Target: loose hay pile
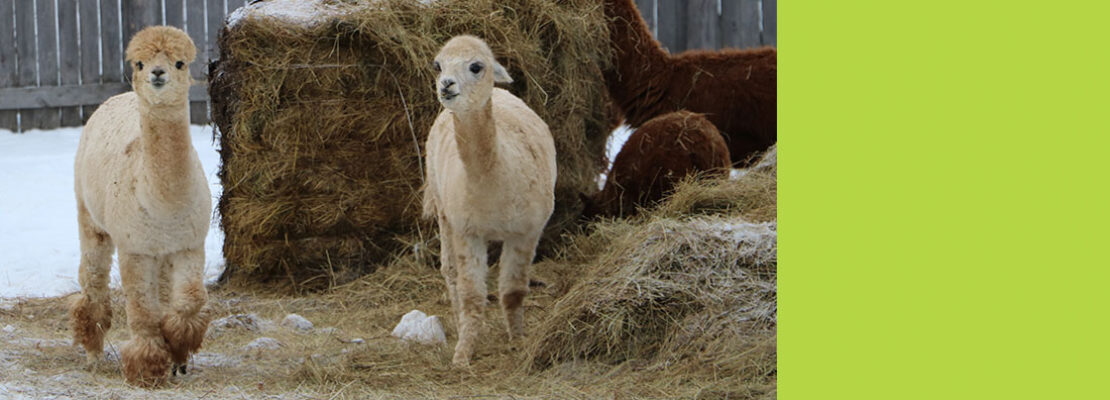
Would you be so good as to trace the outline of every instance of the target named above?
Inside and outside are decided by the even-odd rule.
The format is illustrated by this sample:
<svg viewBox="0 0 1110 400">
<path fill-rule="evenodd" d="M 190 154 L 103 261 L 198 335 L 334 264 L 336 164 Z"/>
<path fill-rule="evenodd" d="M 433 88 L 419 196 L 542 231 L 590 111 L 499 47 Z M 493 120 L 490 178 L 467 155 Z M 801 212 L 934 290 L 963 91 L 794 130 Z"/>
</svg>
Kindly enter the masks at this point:
<svg viewBox="0 0 1110 400">
<path fill-rule="evenodd" d="M 737 180 L 690 180 L 680 185 L 667 201 L 636 219 L 605 221 L 592 225 L 592 233 L 575 237 L 559 269 L 583 275 L 550 308 L 541 325 L 529 327 L 535 335 L 528 345 L 529 365 L 540 369 L 582 358 L 613 364 L 626 363 L 647 370 L 665 371 L 673 375 L 706 374 L 732 377 L 739 386 L 773 389 L 776 380 L 777 278 L 776 168 L 773 160 L 749 171 Z M 776 157 L 773 149 L 766 159 Z M 535 269 L 552 265 L 544 262 Z"/>
<path fill-rule="evenodd" d="M 516 81 L 508 89 L 531 106 L 550 125 L 558 153 L 559 178 L 556 189 L 556 208 L 542 246 L 546 246 L 577 217 L 577 193 L 587 191 L 599 170 L 606 133 L 605 99 L 601 71 L 609 60 L 606 25 L 598 2 L 589 0 L 443 0 L 427 3 L 407 0 L 345 1 L 340 0 L 275 0 L 253 4 L 233 14 L 220 37 L 220 60 L 212 64 L 210 89 L 214 119 L 220 130 L 223 191 L 219 206 L 225 237 L 226 277 L 253 282 L 284 281 L 296 286 L 325 287 L 370 272 L 408 245 L 432 237 L 431 224 L 420 220 L 420 188 L 423 182 L 422 159 L 425 136 L 440 107 L 434 98 L 431 61 L 442 42 L 457 34 L 468 33 L 485 38 Z"/>
</svg>

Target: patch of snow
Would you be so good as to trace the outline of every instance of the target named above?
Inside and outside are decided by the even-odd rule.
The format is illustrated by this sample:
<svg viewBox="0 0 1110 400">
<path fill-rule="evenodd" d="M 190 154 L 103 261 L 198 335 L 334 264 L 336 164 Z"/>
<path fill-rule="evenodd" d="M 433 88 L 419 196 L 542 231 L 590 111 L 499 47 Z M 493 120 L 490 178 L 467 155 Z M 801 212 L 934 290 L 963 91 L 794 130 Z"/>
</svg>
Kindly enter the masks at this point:
<svg viewBox="0 0 1110 400">
<path fill-rule="evenodd" d="M 355 338 L 350 340 L 350 343 L 355 344 L 364 344 L 365 342 L 365 340 L 361 338 Z"/>
<path fill-rule="evenodd" d="M 71 341 L 59 339 L 50 339 L 28 338 L 23 337 L 8 341 L 11 344 L 19 346 L 32 347 L 66 347 L 72 345 Z"/>
<path fill-rule="evenodd" d="M 313 329 L 313 323 L 298 314 L 289 314 L 282 320 L 281 325 L 302 333 L 310 331 Z"/>
<path fill-rule="evenodd" d="M 1 330 L 4 332 L 9 334 L 13 333 L 16 329 L 13 325 L 8 324 Z"/>
<path fill-rule="evenodd" d="M 234 367 L 239 366 L 241 362 L 239 358 L 225 355 L 224 354 L 207 352 L 200 352 L 193 355 L 191 359 L 195 365 L 205 367 Z M 258 338 L 261 339 L 269 339 L 267 338 Z"/>
<path fill-rule="evenodd" d="M 269 0 L 244 6 L 231 13 L 227 19 L 228 26 L 232 27 L 245 20 L 253 18 L 270 18 L 293 24 L 310 27 L 343 14 L 339 6 L 320 0 Z"/>
<path fill-rule="evenodd" d="M 81 127 L 50 130 L 31 130 L 19 135 L 0 129 L 0 227 L 0 294 L 0 298 L 56 296 L 79 290 L 77 279 L 80 254 L 76 217 L 76 203 L 73 190 L 73 166 Z M 222 189 L 218 176 L 219 154 L 212 140 L 212 128 L 208 126 L 190 126 L 192 142 L 197 151 L 213 196 L 213 213 Z M 222 253 L 223 235 L 214 216 L 206 241 L 206 259 L 205 274 L 207 282 L 213 282 L 222 271 L 224 262 Z M 111 275 L 112 287 L 118 287 L 120 281 L 118 268 L 113 268 Z"/>
<path fill-rule="evenodd" d="M 406 341 L 415 341 L 424 344 L 446 343 L 445 333 L 442 324 L 437 316 L 428 316 L 424 313 L 418 310 L 413 310 L 404 315 L 399 323 L 392 332 L 392 335 Z"/>
<path fill-rule="evenodd" d="M 613 162 L 628 139 L 636 131 L 627 124 L 622 124 L 611 133 L 606 142 L 605 153 L 609 164 L 604 172 L 598 175 L 597 181 L 599 190 L 603 189 L 608 173 L 612 168 Z"/>
<path fill-rule="evenodd" d="M 244 350 L 250 351 L 253 350 L 274 350 L 280 348 L 282 345 L 282 343 L 276 339 L 268 337 L 260 337 L 250 342 L 244 346 Z"/>
<path fill-rule="evenodd" d="M 257 314 L 252 313 L 248 314 L 236 314 L 214 320 L 210 324 L 211 328 L 209 332 L 220 333 L 224 331 L 235 329 L 243 329 L 256 332 L 271 328 L 273 324 L 270 322 L 261 318 Z"/>
</svg>

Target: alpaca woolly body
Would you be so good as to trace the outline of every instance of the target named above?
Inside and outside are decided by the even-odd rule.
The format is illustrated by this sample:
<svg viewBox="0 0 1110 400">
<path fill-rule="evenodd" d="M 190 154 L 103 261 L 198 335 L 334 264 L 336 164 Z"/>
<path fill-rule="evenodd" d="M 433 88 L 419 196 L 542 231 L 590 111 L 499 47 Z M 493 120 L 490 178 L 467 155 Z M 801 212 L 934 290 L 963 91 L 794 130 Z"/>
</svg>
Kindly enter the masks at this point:
<svg viewBox="0 0 1110 400">
<path fill-rule="evenodd" d="M 610 22 L 610 39 L 614 54 L 613 68 L 603 72 L 609 93 L 630 126 L 637 127 L 656 116 L 683 109 L 704 114 L 725 136 L 734 165 L 743 165 L 754 154 L 764 150 L 777 141 L 777 49 L 770 47 L 744 50 L 728 49 L 717 51 L 692 50 L 675 55 L 668 54 L 654 38 L 632 0 L 605 0 L 605 13 Z"/>
<path fill-rule="evenodd" d="M 203 285 L 204 243 L 210 221 L 211 195 L 189 133 L 188 89 L 191 82 L 187 66 L 195 56 L 195 49 L 188 36 L 176 28 L 151 27 L 138 32 L 127 48 L 127 59 L 133 64 L 134 91 L 116 96 L 103 103 L 87 122 L 80 139 L 75 162 L 75 188 L 82 255 L 79 280 L 82 288 L 70 311 L 76 341 L 86 348 L 89 363 L 95 363 L 102 353 L 103 337 L 112 324 L 107 284 L 112 250 L 118 250 L 131 341 L 121 349 L 122 368 L 128 383 L 150 385 L 162 382 L 172 360 L 175 373 L 199 347 L 209 322 L 201 312 L 208 296 Z"/>
<path fill-rule="evenodd" d="M 604 188 L 592 198 L 585 199 L 584 217 L 603 216 L 621 216 L 634 214 L 638 207 L 648 206 L 670 193 L 676 184 L 688 175 L 703 172 L 720 175 L 727 174 L 731 163 L 727 145 L 718 130 L 704 115 L 683 111 L 661 115 L 646 122 L 630 136 L 615 159 Z"/>
<path fill-rule="evenodd" d="M 494 82 L 505 83 L 512 81 L 485 43 L 471 36 L 459 36 L 447 42 L 436 58 L 436 67 L 442 69 L 437 82 L 437 94 L 445 109 L 434 122 L 427 141 L 426 182 L 424 196 L 424 215 L 436 218 L 440 229 L 441 264 L 453 310 L 459 322 L 459 339 L 453 359 L 455 365 L 468 365 L 480 330 L 480 318 L 486 301 L 487 247 L 490 241 L 503 241 L 498 288 L 511 339 L 523 336 L 523 302 L 528 290 L 527 268 L 534 257 L 536 245 L 553 210 L 556 175 L 555 145 L 547 126 L 523 101 L 504 90 L 493 87 Z"/>
</svg>

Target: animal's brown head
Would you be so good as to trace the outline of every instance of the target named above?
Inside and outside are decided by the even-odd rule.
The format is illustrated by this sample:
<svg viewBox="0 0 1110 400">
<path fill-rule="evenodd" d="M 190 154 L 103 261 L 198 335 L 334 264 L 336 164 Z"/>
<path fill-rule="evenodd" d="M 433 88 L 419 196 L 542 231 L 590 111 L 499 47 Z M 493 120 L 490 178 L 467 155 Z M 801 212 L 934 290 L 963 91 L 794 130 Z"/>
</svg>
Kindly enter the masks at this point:
<svg viewBox="0 0 1110 400">
<path fill-rule="evenodd" d="M 188 102 L 188 90 L 192 80 L 189 73 L 189 63 L 193 61 L 196 55 L 196 48 L 189 36 L 179 29 L 167 26 L 152 26 L 142 30 L 133 37 L 126 50 L 126 59 L 132 68 L 132 86 L 139 97 L 151 105 L 177 105 Z"/>
<path fill-rule="evenodd" d="M 445 44 L 436 57 L 433 66 L 438 74 L 436 85 L 437 98 L 444 107 L 456 112 L 466 112 L 479 109 L 489 101 L 495 83 L 511 83 L 512 80 L 503 66 L 498 63 L 488 45 L 480 39 L 470 35 L 461 35 L 451 39 Z"/>
</svg>

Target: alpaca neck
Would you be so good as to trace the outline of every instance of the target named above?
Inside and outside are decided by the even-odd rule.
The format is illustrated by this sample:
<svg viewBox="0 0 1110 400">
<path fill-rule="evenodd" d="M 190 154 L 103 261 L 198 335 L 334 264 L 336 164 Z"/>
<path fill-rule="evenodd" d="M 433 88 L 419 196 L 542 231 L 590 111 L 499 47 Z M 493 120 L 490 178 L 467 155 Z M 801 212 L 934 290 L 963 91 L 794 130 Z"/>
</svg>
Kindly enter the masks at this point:
<svg viewBox="0 0 1110 400">
<path fill-rule="evenodd" d="M 468 175 L 481 177 L 496 164 L 497 154 L 495 143 L 497 134 L 492 111 L 492 99 L 476 111 L 463 113 L 453 113 L 453 119 L 455 130 L 456 142 L 461 160 Z"/>
<path fill-rule="evenodd" d="M 653 37 L 650 30 L 632 0 L 605 0 L 605 17 L 610 20 L 610 38 L 613 49 L 614 64 L 611 70 L 606 72 L 606 79 L 610 88 L 610 93 L 621 105 L 633 101 L 641 95 L 633 89 L 641 88 L 646 82 L 657 81 L 667 62 L 668 55 Z"/>
<path fill-rule="evenodd" d="M 150 199 L 165 205 L 184 204 L 187 193 L 194 187 L 190 182 L 195 174 L 191 160 L 192 153 L 191 140 L 189 132 L 189 112 L 187 107 L 175 106 L 150 106 L 140 101 L 141 150 L 142 170 L 145 175 L 146 191 Z"/>
</svg>

